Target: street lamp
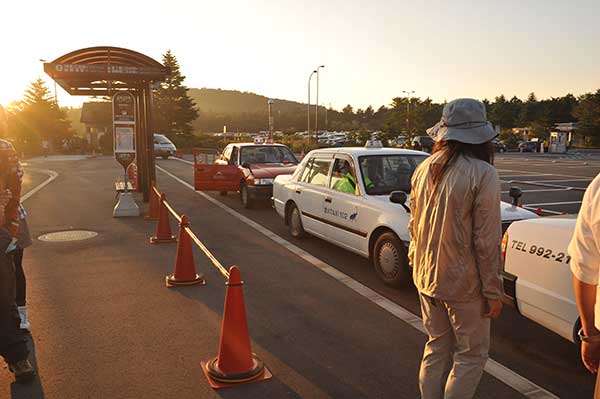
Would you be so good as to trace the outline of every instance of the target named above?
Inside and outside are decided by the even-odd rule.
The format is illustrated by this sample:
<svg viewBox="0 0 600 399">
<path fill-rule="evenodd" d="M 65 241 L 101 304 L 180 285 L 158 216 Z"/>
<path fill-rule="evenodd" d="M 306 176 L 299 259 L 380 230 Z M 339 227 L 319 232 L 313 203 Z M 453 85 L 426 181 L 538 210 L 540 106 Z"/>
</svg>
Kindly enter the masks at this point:
<svg viewBox="0 0 600 399">
<path fill-rule="evenodd" d="M 316 70 L 317 74 L 316 96 L 315 113 L 315 129 L 316 135 L 318 138 L 318 110 L 319 102 L 318 98 L 319 94 L 319 69 L 325 67 L 324 65 L 320 65 Z"/>
<path fill-rule="evenodd" d="M 57 105 L 58 107 L 57 92 L 56 80 L 53 77 L 54 83 L 54 96 L 55 102 Z M 40 62 L 47 63 L 47 60 L 43 59 L 39 59 Z"/>
<path fill-rule="evenodd" d="M 406 117 L 407 133 L 410 138 L 410 96 L 416 92 L 414 91 L 403 91 L 405 90 L 401 91 L 407 95 L 407 115 Z"/>
<path fill-rule="evenodd" d="M 269 132 L 268 143 L 273 143 L 273 127 L 274 123 L 273 122 L 273 118 L 271 110 L 272 110 L 273 99 L 268 99 L 268 110 L 269 128 Z"/>
<path fill-rule="evenodd" d="M 307 132 L 309 140 L 309 143 L 311 138 L 310 133 L 310 84 L 313 74 L 317 73 L 317 70 L 313 70 L 309 76 L 308 83 L 308 93 L 307 112 Z"/>
</svg>

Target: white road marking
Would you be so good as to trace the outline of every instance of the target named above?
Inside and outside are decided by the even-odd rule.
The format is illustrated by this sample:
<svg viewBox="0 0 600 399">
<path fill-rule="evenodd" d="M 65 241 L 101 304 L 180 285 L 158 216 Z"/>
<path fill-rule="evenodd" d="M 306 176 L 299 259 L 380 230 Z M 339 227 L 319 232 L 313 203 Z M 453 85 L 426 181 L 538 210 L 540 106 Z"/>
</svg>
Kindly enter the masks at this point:
<svg viewBox="0 0 600 399">
<path fill-rule="evenodd" d="M 522 193 L 530 193 L 545 192 L 549 192 L 568 191 L 572 191 L 570 187 L 566 187 L 566 188 L 545 189 L 522 190 Z M 502 194 L 507 194 L 510 192 L 507 190 L 505 191 L 501 191 Z"/>
<path fill-rule="evenodd" d="M 55 171 L 44 169 L 32 168 L 25 166 L 25 172 L 29 171 L 41 173 L 45 174 L 50 177 L 44 181 L 34 188 L 29 191 L 25 194 L 21 196 L 21 203 L 25 202 L 29 198 L 57 178 L 59 174 Z"/>
<path fill-rule="evenodd" d="M 279 236 L 258 223 L 239 213 L 221 202 L 202 192 L 196 191 L 193 186 L 157 165 L 156 168 L 180 183 L 205 199 L 285 248 L 369 300 L 419 331 L 425 334 L 421 318 L 392 301 L 376 292 L 302 249 Z M 546 398 L 559 399 L 555 395 L 489 357 L 484 370 L 502 382 L 528 397 L 537 399 Z M 192 164 L 194 163 L 189 161 L 177 159 L 181 162 Z"/>
<path fill-rule="evenodd" d="M 502 175 L 504 174 L 499 174 L 500 178 L 504 179 L 509 178 L 521 178 L 519 177 L 531 178 L 535 176 L 547 176 L 547 174 L 524 174 L 518 175 L 512 174 Z"/>
<path fill-rule="evenodd" d="M 545 173 L 531 172 L 519 170 L 505 169 L 497 169 L 499 173 L 500 172 L 509 172 L 520 173 L 524 173 L 535 176 L 535 175 L 544 176 L 559 176 L 563 177 L 580 178 L 586 178 L 593 179 L 593 177 L 589 177 L 578 175 L 580 176 L 574 175 L 559 174 L 551 173 Z"/>
<path fill-rule="evenodd" d="M 547 180 L 535 180 L 529 181 L 527 182 L 536 183 L 552 183 L 567 182 L 584 181 L 588 181 L 592 182 L 593 178 L 574 178 L 572 179 L 567 179 Z"/>
</svg>

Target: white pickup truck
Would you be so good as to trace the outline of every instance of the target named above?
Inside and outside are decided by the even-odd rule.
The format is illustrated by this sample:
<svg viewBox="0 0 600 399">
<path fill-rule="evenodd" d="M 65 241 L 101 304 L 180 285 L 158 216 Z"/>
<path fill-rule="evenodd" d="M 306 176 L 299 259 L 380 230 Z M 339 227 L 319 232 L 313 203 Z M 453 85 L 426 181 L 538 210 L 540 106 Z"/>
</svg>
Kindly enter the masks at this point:
<svg viewBox="0 0 600 399">
<path fill-rule="evenodd" d="M 575 300 L 570 265 L 570 258 L 567 252 L 567 248 L 574 231 L 577 215 L 564 215 L 524 220 L 512 223 L 503 236 L 502 250 L 504 261 L 504 284 L 506 299 L 514 305 L 522 315 L 575 343 L 579 341 L 577 334 L 580 327 L 580 323 Z"/>
</svg>

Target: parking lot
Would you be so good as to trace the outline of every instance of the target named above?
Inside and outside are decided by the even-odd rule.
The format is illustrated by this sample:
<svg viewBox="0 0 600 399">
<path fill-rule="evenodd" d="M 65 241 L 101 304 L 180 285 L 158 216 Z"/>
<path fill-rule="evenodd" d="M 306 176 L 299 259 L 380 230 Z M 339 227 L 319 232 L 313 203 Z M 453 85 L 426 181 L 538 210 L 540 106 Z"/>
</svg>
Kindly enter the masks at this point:
<svg viewBox="0 0 600 399">
<path fill-rule="evenodd" d="M 505 308 L 501 318 L 494 322 L 491 356 L 506 367 L 562 398 L 576 398 L 590 396 L 593 386 L 593 377 L 581 366 L 578 347 L 519 315 L 515 309 Z M 586 186 L 600 170 L 600 157 L 594 154 L 561 156 L 537 154 L 500 154 L 495 162 L 502 180 L 503 200 L 512 201 L 507 192 L 511 186 L 518 186 L 524 191 L 520 201 L 523 207 L 533 210 L 541 207 L 542 215 L 546 216 L 578 212 Z M 231 193 L 225 197 L 210 192 L 212 198 L 264 227 L 350 277 L 396 303 L 416 315 L 421 314 L 415 289 L 396 290 L 383 285 L 375 276 L 368 260 L 313 237 L 302 239 L 292 239 L 277 214 L 271 210 L 269 204 L 263 204 L 251 209 L 243 209 L 237 194 Z M 162 170 L 191 184 L 193 180 L 191 165 L 176 160 L 158 161 Z"/>
<path fill-rule="evenodd" d="M 508 202 L 512 201 L 507 192 L 511 186 L 521 187 L 523 195 L 520 201 L 524 208 L 534 211 L 540 208 L 543 216 L 578 213 L 585 189 L 600 170 L 600 155 L 594 154 L 545 155 L 541 154 L 504 154 L 497 156 L 495 163 L 502 181 L 502 199 Z"/>
</svg>

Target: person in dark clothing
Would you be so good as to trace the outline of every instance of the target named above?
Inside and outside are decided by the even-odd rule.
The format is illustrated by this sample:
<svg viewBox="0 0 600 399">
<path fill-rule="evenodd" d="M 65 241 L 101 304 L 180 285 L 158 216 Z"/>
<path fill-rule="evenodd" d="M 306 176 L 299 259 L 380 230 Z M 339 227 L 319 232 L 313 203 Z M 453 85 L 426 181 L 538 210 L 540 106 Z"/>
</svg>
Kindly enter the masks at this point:
<svg viewBox="0 0 600 399">
<path fill-rule="evenodd" d="M 29 352 L 25 335 L 20 330 L 21 321 L 15 301 L 16 293 L 14 257 L 14 251 L 17 247 L 16 235 L 18 230 L 19 218 L 18 210 L 20 199 L 21 185 L 17 170 L 18 162 L 15 151 L 10 142 L 0 139 L 0 354 L 8 364 L 10 371 L 14 373 L 18 382 L 30 382 L 36 373 L 28 359 Z"/>
<path fill-rule="evenodd" d="M 19 227 L 17 233 L 17 249 L 15 249 L 13 258 L 15 266 L 16 290 L 16 296 L 15 300 L 17 305 L 21 321 L 20 328 L 25 332 L 30 332 L 30 325 L 26 300 L 26 278 L 23 266 L 24 249 L 33 244 L 31 237 L 27 220 L 27 214 L 22 204 L 18 207 L 19 217 Z M 24 174 L 23 167 L 19 163 L 18 168 L 18 174 L 22 184 Z"/>
</svg>

